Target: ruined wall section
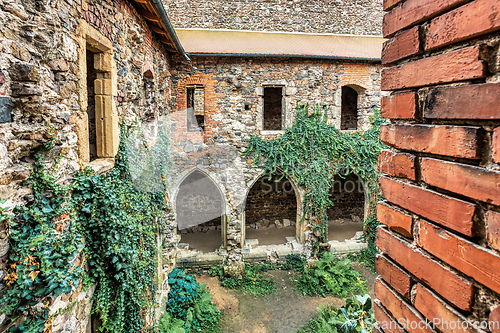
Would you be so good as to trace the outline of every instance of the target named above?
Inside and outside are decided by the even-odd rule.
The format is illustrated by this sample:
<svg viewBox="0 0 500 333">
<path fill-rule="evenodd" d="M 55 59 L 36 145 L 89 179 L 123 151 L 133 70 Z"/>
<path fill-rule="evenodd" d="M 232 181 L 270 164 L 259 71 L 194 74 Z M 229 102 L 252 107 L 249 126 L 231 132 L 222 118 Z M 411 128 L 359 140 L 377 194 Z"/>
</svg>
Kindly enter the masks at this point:
<svg viewBox="0 0 500 333">
<path fill-rule="evenodd" d="M 263 170 L 253 165 L 251 159 L 241 155 L 247 149 L 249 134 L 259 135 L 268 138 L 278 135 L 283 131 L 263 131 L 262 124 L 263 86 L 270 84 L 281 86 L 284 92 L 286 126 L 291 126 L 295 118 L 295 106 L 297 102 L 322 105 L 327 108 L 330 122 L 340 128 L 341 94 L 341 87 L 345 85 L 353 86 L 362 91 L 359 106 L 360 113 L 358 128 L 365 129 L 369 127 L 369 118 L 373 113 L 373 108 L 379 108 L 381 99 L 379 70 L 381 65 L 368 63 L 324 60 L 263 58 L 193 57 L 191 67 L 179 62 L 172 62 L 172 86 L 175 93 L 175 106 L 170 116 L 173 121 L 172 145 L 176 167 L 179 175 L 174 183 L 178 182 L 196 166 L 212 178 L 222 191 L 226 202 L 227 228 L 226 250 L 231 252 L 230 259 L 241 259 L 241 249 L 243 245 L 245 221 L 244 222 L 245 199 L 251 187 L 262 174 Z M 187 131 L 186 107 L 187 89 L 189 85 L 203 86 L 205 99 L 205 131 Z M 307 229 L 302 225 L 299 234 L 306 236 Z M 175 185 L 170 197 L 175 201 L 176 190 Z M 296 205 L 301 208 L 300 197 Z M 300 242 L 306 242 L 306 238 L 300 238 Z"/>
<path fill-rule="evenodd" d="M 56 170 L 56 176 L 62 182 L 66 181 L 85 164 L 81 157 L 81 152 L 86 146 L 81 141 L 86 139 L 85 126 L 81 126 L 81 119 L 85 119 L 87 85 L 82 75 L 85 52 L 82 48 L 85 44 L 84 33 L 91 30 L 105 46 L 109 47 L 115 69 L 112 99 L 117 119 L 124 115 L 127 120 L 154 118 L 169 111 L 168 100 L 170 96 L 169 65 L 167 54 L 151 33 L 146 23 L 126 1 L 14 1 L 0 0 L 0 94 L 0 198 L 8 200 L 3 206 L 9 209 L 32 200 L 30 188 L 23 183 L 30 175 L 34 160 L 34 151 L 48 142 L 51 133 L 55 133 L 54 148 L 42 154 L 47 167 L 52 167 L 60 157 Z M 50 304 L 52 313 L 75 301 L 75 305 L 67 312 L 57 317 L 53 323 L 52 332 L 84 332 L 91 305 L 92 288 L 88 288 L 85 292 L 75 291 L 70 295 L 64 295 Z M 3 280 L 6 274 L 6 263 L 9 247 L 7 226 L 3 224 L 0 228 L 0 295 L 6 287 Z M 9 322 L 9 318 L 0 315 L 0 332 Z M 146 94 L 144 81 L 145 73 L 150 77 Z"/>
<path fill-rule="evenodd" d="M 382 72 L 382 90 L 392 91 L 391 96 L 382 100 L 382 115 L 392 121 L 381 129 L 381 140 L 392 147 L 380 154 L 379 167 L 384 174 L 380 179 L 381 192 L 385 200 L 378 204 L 378 220 L 385 225 L 378 228 L 377 245 L 383 253 L 377 258 L 376 267 L 380 276 L 375 283 L 375 315 L 379 325 L 375 331 L 431 332 L 432 327 L 441 332 L 500 332 L 500 188 L 500 19 L 500 8 L 495 0 L 457 1 L 384 0 L 384 36 L 389 39 L 383 47 L 382 61 L 387 67 Z M 432 324 L 426 327 L 425 320 Z"/>
<path fill-rule="evenodd" d="M 286 0 L 213 0 L 209 1 L 195 0 L 168 0 L 164 2 L 169 16 L 175 28 L 222 29 L 262 31 L 277 31 L 319 33 L 351 34 L 360 35 L 381 35 L 382 17 L 382 1 L 370 0 L 345 1 L 339 0 L 334 1 Z"/>
</svg>

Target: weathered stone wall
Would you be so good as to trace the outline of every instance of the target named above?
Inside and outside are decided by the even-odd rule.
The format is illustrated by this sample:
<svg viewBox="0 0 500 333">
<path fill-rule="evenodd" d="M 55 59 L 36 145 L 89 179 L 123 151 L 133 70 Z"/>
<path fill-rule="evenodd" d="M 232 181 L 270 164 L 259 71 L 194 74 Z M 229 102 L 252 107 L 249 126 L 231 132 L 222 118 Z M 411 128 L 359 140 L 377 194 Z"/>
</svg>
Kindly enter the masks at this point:
<svg viewBox="0 0 500 333">
<path fill-rule="evenodd" d="M 60 156 L 62 157 L 56 169 L 56 176 L 61 180 L 67 179 L 86 163 L 84 151 L 88 148 L 88 139 L 86 118 L 87 86 L 84 67 L 86 54 L 85 45 L 89 43 L 96 47 L 96 40 L 86 40 L 86 35 L 92 35 L 102 47 L 109 48 L 110 58 L 106 60 L 111 72 L 103 74 L 102 78 L 111 80 L 113 93 L 109 95 L 112 105 L 114 126 L 118 127 L 118 118 L 123 115 L 128 119 L 150 119 L 169 111 L 168 101 L 170 97 L 169 62 L 167 53 L 154 38 L 146 23 L 126 1 L 28 1 L 0 0 L 0 96 L 0 198 L 8 199 L 5 206 L 10 208 L 27 203 L 32 199 L 30 188 L 22 183 L 30 174 L 35 149 L 46 143 L 49 137 L 49 126 L 56 134 L 53 148 L 42 155 L 47 166 L 51 167 Z M 91 302 L 92 288 L 83 293 L 78 290 L 58 298 L 51 305 L 51 314 L 76 300 L 75 306 L 68 312 L 56 318 L 53 324 L 53 332 L 85 332 Z M 6 273 L 8 241 L 6 226 L 0 226 L 0 295 L 5 286 L 2 280 Z M 112 166 L 112 161 L 97 160 L 93 166 L 98 168 L 102 165 Z M 10 320 L 0 315 L 0 332 Z M 167 230 L 164 237 L 171 237 L 173 233 Z"/>
<path fill-rule="evenodd" d="M 213 0 L 209 1 L 197 0 L 169 0 L 164 2 L 167 8 L 167 12 L 173 24 L 177 28 L 231 29 L 236 30 L 273 31 L 305 32 L 312 33 L 331 33 L 365 35 L 380 35 L 382 24 L 382 2 L 375 0 L 337 1 L 322 0 L 318 1 L 302 0 L 259 0 L 255 1 L 249 0 Z"/>
<path fill-rule="evenodd" d="M 295 222 L 297 215 L 297 199 L 295 194 L 295 190 L 291 183 L 286 178 L 280 179 L 282 174 L 276 174 L 269 181 L 269 175 L 265 175 L 258 180 L 252 187 L 248 193 L 245 205 L 245 209 L 246 225 L 250 225 L 252 228 L 256 228 L 255 224 L 264 219 L 268 220 L 267 222 L 273 223 L 278 220 L 288 219 Z"/>
<path fill-rule="evenodd" d="M 385 225 L 378 227 L 377 245 L 383 253 L 376 259 L 376 268 L 380 275 L 375 284 L 376 299 L 374 310 L 379 327 L 373 332 L 403 331 L 414 332 L 434 331 L 445 332 L 500 332 L 500 161 L 500 51 L 500 8 L 496 0 L 456 1 L 385 0 L 384 34 L 389 40 L 383 45 L 382 62 L 388 66 L 382 72 L 382 89 L 393 92 L 390 97 L 383 99 L 382 115 L 392 121 L 381 128 L 381 140 L 392 148 L 380 153 L 379 168 L 384 174 L 379 180 L 384 201 L 378 204 L 378 220 Z"/>
<path fill-rule="evenodd" d="M 263 110 L 263 87 L 267 85 L 276 85 L 284 88 L 285 126 L 291 126 L 295 117 L 295 106 L 296 102 L 318 104 L 327 108 L 330 122 L 340 128 L 341 96 L 341 87 L 347 85 L 355 88 L 359 93 L 359 115 L 358 128 L 365 129 L 369 127 L 369 119 L 374 107 L 380 107 L 381 95 L 379 73 L 380 65 L 360 62 L 346 62 L 335 60 L 301 59 L 206 57 L 194 57 L 190 66 L 179 62 L 173 63 L 171 71 L 176 100 L 174 111 L 170 116 L 174 124 L 172 130 L 174 158 L 177 170 L 177 175 L 170 195 L 174 204 L 178 190 L 176 186 L 190 172 L 198 168 L 212 179 L 224 195 L 225 205 L 227 239 L 223 239 L 223 244 L 230 253 L 230 259 L 241 260 L 241 248 L 244 244 L 245 232 L 245 202 L 250 189 L 262 174 L 263 170 L 253 165 L 250 159 L 241 155 L 245 151 L 250 133 L 269 138 L 284 131 L 264 131 L 262 114 Z M 203 87 L 205 100 L 205 131 L 187 131 L 187 87 L 193 85 Z M 297 224 L 297 236 L 302 243 L 306 240 L 308 231 L 304 224 Z M 302 190 L 297 188 L 298 196 L 295 208 L 298 210 L 293 219 L 300 214 Z"/>
</svg>

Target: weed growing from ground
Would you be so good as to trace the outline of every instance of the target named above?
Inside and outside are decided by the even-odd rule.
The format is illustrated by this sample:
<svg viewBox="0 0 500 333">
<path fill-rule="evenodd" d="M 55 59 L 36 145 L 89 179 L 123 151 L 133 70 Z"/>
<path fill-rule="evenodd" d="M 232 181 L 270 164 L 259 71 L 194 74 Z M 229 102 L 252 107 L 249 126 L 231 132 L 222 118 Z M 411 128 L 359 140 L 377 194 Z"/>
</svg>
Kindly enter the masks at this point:
<svg viewBox="0 0 500 333">
<path fill-rule="evenodd" d="M 339 309 L 332 305 L 328 305 L 318 308 L 319 316 L 310 320 L 309 324 L 300 328 L 296 333 L 368 333 L 373 331 L 372 325 L 375 321 L 372 308 L 372 302 L 370 296 L 367 294 L 363 296 L 358 295 L 354 298 L 347 299 L 345 305 Z"/>
<path fill-rule="evenodd" d="M 279 267 L 268 264 L 252 265 L 245 263 L 245 267 L 246 273 L 239 278 L 224 275 L 224 270 L 222 266 L 218 266 L 210 268 L 209 274 L 213 276 L 218 276 L 221 284 L 224 288 L 238 290 L 251 294 L 255 296 L 268 295 L 272 294 L 276 289 L 276 282 L 269 278 L 263 277 L 261 273 L 270 270 L 276 269 Z"/>
<path fill-rule="evenodd" d="M 297 288 L 304 294 L 312 296 L 321 296 L 334 295 L 342 298 L 346 297 L 350 294 L 354 294 L 366 291 L 366 287 L 364 282 L 361 277 L 360 273 L 354 270 L 349 259 L 341 260 L 331 253 L 324 253 L 320 260 L 309 263 L 304 269 L 303 273 L 297 280 Z"/>
</svg>

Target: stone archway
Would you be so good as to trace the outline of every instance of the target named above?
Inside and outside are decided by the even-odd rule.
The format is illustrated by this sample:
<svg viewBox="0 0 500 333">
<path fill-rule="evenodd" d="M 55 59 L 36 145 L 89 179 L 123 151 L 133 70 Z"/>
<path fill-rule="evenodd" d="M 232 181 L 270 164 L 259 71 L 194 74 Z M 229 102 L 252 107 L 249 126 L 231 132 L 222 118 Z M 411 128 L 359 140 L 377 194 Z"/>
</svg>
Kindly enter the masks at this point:
<svg viewBox="0 0 500 333">
<path fill-rule="evenodd" d="M 336 240 L 341 241 L 352 238 L 357 232 L 362 231 L 366 213 L 366 207 L 368 200 L 366 190 L 363 182 L 356 174 L 352 173 L 347 175 L 343 178 L 339 175 L 335 176 L 330 193 L 329 199 L 333 202 L 333 206 L 327 211 L 328 219 L 328 241 Z"/>
<path fill-rule="evenodd" d="M 246 240 L 257 239 L 259 245 L 263 245 L 282 244 L 287 242 L 287 237 L 292 237 L 296 238 L 298 234 L 297 230 L 300 217 L 300 194 L 296 186 L 279 172 L 269 178 L 269 173 L 261 175 L 250 186 L 245 199 L 244 204 L 245 211 L 244 216 L 245 236 Z"/>
<path fill-rule="evenodd" d="M 188 244 L 190 249 L 195 249 L 201 252 L 212 252 L 224 245 L 225 225 L 224 226 L 225 217 L 224 212 L 225 204 L 223 194 L 215 183 L 210 177 L 200 170 L 197 169 L 192 171 L 180 182 L 175 199 L 175 207 L 177 223 L 177 229 L 181 236 L 181 242 Z"/>
</svg>

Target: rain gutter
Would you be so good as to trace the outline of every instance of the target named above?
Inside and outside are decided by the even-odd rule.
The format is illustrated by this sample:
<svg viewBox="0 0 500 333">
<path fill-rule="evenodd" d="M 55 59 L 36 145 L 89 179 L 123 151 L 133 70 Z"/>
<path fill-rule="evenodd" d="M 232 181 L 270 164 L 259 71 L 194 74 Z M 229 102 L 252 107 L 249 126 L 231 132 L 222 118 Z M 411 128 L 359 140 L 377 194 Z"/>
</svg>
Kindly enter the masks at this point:
<svg viewBox="0 0 500 333">
<path fill-rule="evenodd" d="M 185 59 L 190 62 L 191 60 L 190 59 L 184 50 L 170 21 L 161 0 L 151 0 L 151 2 L 165 27 L 166 27 L 167 31 L 172 39 L 176 48 Z"/>
</svg>

